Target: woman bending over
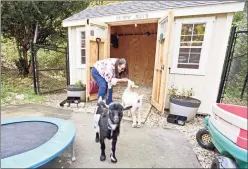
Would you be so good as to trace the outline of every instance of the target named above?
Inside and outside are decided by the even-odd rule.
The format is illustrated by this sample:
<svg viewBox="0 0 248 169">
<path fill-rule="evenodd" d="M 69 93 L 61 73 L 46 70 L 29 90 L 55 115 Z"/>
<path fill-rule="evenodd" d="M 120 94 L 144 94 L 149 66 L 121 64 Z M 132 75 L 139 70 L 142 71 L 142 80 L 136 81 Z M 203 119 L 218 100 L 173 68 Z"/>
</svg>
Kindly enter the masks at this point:
<svg viewBox="0 0 248 169">
<path fill-rule="evenodd" d="M 109 105 L 112 101 L 112 93 L 113 91 L 112 86 L 113 86 L 120 82 L 127 82 L 128 80 L 128 66 L 126 60 L 123 58 L 119 59 L 115 58 L 107 58 L 109 59 L 105 59 L 97 61 L 93 66 L 92 71 L 92 76 L 98 85 L 99 86 L 98 97 L 99 99 L 100 95 L 104 99 L 106 94 L 106 104 L 108 104 Z"/>
</svg>

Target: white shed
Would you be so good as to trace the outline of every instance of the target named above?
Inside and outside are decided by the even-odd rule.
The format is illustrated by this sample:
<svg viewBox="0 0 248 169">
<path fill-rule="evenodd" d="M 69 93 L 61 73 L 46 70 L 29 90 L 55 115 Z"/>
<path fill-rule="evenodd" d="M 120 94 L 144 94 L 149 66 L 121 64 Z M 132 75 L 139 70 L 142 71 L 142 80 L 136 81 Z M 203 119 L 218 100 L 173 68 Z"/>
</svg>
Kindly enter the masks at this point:
<svg viewBox="0 0 248 169">
<path fill-rule="evenodd" d="M 243 11 L 246 2 L 238 1 L 129 1 L 120 3 L 88 8 L 68 18 L 63 21 L 63 26 L 68 28 L 69 56 L 69 61 L 70 83 L 72 84 L 79 80 L 86 84 L 86 91 L 88 100 L 96 99 L 96 94 L 88 94 L 89 82 L 92 78 L 90 73 L 92 65 L 99 59 L 113 57 L 126 58 L 128 62 L 131 79 L 138 83 L 152 86 L 152 97 L 151 104 L 160 111 L 162 111 L 169 106 L 169 102 L 168 89 L 172 84 L 179 88 L 193 88 L 195 92 L 194 97 L 202 101 L 200 108 L 198 113 L 210 113 L 212 104 L 216 102 L 223 65 L 234 12 Z M 109 41 L 112 34 L 118 35 L 118 48 L 114 48 Z M 101 38 L 99 53 L 99 58 L 97 58 L 97 47 L 96 38 Z"/>
</svg>

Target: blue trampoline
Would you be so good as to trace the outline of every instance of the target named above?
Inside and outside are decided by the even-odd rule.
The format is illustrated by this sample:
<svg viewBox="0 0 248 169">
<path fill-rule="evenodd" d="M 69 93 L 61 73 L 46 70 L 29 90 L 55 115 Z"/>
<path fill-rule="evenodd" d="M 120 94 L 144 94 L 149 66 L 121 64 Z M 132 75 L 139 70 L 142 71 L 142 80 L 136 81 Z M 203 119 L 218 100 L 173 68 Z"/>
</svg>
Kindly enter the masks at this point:
<svg viewBox="0 0 248 169">
<path fill-rule="evenodd" d="M 41 166 L 47 163 L 61 154 L 67 147 L 72 146 L 72 161 L 76 160 L 74 154 L 74 141 L 76 133 L 76 129 L 72 122 L 65 120 L 56 118 L 38 117 L 31 117 L 27 118 L 20 118 L 6 119 L 1 121 L 1 168 L 36 168 Z"/>
</svg>

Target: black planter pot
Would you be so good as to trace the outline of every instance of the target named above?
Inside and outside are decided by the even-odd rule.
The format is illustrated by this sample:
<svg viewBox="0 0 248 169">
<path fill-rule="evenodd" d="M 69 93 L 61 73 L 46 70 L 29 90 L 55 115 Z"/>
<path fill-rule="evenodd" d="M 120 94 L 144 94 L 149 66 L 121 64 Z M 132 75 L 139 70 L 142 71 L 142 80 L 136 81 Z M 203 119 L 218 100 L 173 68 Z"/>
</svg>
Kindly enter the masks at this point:
<svg viewBox="0 0 248 169">
<path fill-rule="evenodd" d="M 77 86 L 69 85 L 67 88 L 68 91 L 85 91 L 86 89 L 86 87 L 85 86 L 81 87 Z"/>
<path fill-rule="evenodd" d="M 85 86 L 79 87 L 81 86 L 77 86 L 69 85 L 67 88 L 67 97 L 80 97 L 81 99 L 81 101 L 85 102 L 86 100 L 86 88 Z"/>
<path fill-rule="evenodd" d="M 188 98 L 181 96 L 171 96 L 170 99 L 170 114 L 176 115 L 183 116 L 187 117 L 187 121 L 191 121 L 195 116 L 201 103 L 201 101 L 197 99 L 193 98 Z"/>
<path fill-rule="evenodd" d="M 170 98 L 170 102 L 174 104 L 186 107 L 197 108 L 200 106 L 201 102 L 200 100 L 193 98 L 188 98 L 191 100 L 187 100 L 183 98 L 185 97 L 181 97 L 177 98 L 177 96 L 171 96 Z"/>
</svg>

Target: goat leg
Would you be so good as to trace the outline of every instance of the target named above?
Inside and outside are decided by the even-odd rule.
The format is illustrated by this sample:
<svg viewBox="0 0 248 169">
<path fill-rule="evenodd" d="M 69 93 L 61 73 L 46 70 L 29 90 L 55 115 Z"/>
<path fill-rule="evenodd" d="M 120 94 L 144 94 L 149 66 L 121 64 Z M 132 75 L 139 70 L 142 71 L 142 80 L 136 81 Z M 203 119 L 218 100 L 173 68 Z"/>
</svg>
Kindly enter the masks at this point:
<svg viewBox="0 0 248 169">
<path fill-rule="evenodd" d="M 128 117 L 131 117 L 131 110 L 128 110 Z"/>
<path fill-rule="evenodd" d="M 100 140 L 101 148 L 101 152 L 100 161 L 105 161 L 106 157 L 105 152 L 105 146 L 104 139 L 102 139 Z"/>
<path fill-rule="evenodd" d="M 116 135 L 114 138 L 113 136 L 112 143 L 112 154 L 110 155 L 111 161 L 111 162 L 116 163 L 117 163 L 117 159 L 115 155 L 116 147 L 117 139 Z"/>
<path fill-rule="evenodd" d="M 100 133 L 96 132 L 95 142 L 98 143 L 99 141 L 99 134 Z"/>
<path fill-rule="evenodd" d="M 138 126 L 136 127 L 140 127 L 141 125 L 141 108 L 138 108 Z"/>
<path fill-rule="evenodd" d="M 133 119 L 133 122 L 132 127 L 137 127 L 136 121 L 137 123 L 136 118 L 135 109 L 132 108 L 131 111 Z"/>
<path fill-rule="evenodd" d="M 99 142 L 99 137 L 100 127 L 99 126 L 100 114 L 96 114 L 97 111 L 95 111 L 94 118 L 93 123 L 94 121 L 94 129 L 96 133 L 95 141 L 98 142 Z"/>
</svg>

